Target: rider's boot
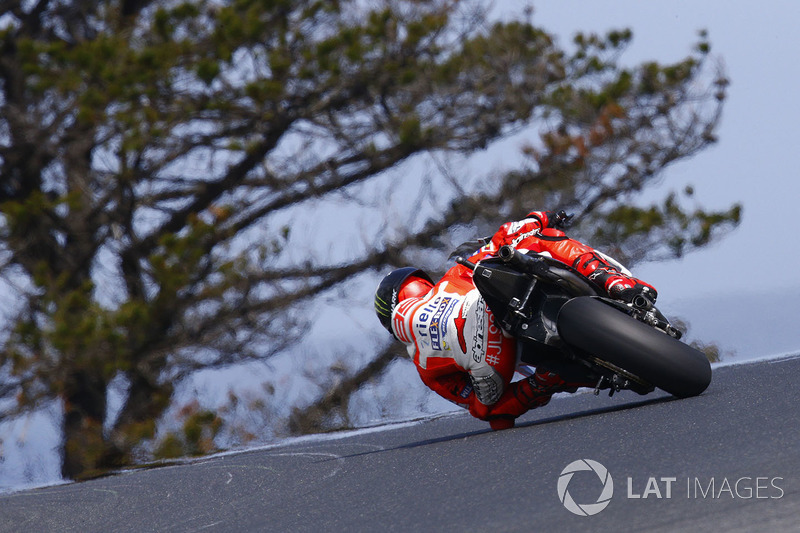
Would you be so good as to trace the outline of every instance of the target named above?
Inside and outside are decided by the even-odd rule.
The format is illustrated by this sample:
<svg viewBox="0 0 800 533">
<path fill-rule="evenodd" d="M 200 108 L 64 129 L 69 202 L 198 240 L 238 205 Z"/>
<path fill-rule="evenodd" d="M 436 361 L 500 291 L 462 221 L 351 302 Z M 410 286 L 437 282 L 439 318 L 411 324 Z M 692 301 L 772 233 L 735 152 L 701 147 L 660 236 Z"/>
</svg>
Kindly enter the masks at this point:
<svg viewBox="0 0 800 533">
<path fill-rule="evenodd" d="M 542 394 L 554 394 L 560 392 L 564 392 L 575 393 L 579 388 L 586 387 L 590 387 L 595 388 L 596 382 L 579 382 L 581 381 L 569 382 L 564 380 L 558 374 L 547 371 L 538 371 L 528 378 L 528 379 L 537 390 Z"/>
</svg>

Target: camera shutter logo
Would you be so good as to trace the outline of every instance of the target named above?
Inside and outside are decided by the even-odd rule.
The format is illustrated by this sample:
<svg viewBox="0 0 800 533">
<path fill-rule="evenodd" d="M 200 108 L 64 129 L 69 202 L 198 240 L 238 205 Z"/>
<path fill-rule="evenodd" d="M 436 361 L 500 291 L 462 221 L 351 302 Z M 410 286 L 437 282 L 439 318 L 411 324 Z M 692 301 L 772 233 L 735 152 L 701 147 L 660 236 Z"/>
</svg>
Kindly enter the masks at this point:
<svg viewBox="0 0 800 533">
<path fill-rule="evenodd" d="M 579 516 L 591 516 L 600 512 L 608 506 L 613 495 L 613 481 L 611 476 L 603 465 L 596 461 L 589 459 L 581 459 L 568 464 L 561 473 L 557 485 L 558 497 L 567 510 Z M 580 471 L 592 471 L 596 474 L 603 485 L 602 492 L 595 503 L 579 504 L 575 502 L 567 489 L 570 482 L 574 474 Z"/>
</svg>

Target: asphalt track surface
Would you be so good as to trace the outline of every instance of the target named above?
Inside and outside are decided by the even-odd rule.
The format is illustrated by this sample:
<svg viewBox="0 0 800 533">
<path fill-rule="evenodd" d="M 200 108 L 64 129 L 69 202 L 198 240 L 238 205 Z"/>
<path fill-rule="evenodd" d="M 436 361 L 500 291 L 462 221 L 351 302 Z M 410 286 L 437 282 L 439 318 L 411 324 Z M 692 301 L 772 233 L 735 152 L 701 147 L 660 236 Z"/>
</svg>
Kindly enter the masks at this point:
<svg viewBox="0 0 800 533">
<path fill-rule="evenodd" d="M 460 415 L 392 426 L 369 432 L 348 433 L 298 441 L 275 447 L 211 457 L 179 465 L 120 474 L 92 481 L 0 495 L 0 531 L 159 531 L 553 531 L 800 531 L 800 419 L 797 396 L 800 356 L 776 360 L 715 368 L 711 387 L 700 397 L 678 400 L 664 394 L 599 396 L 587 393 L 561 397 L 521 418 L 516 429 L 490 433 L 482 422 Z M 602 512 L 578 517 L 563 506 L 556 486 L 566 466 L 580 459 L 592 459 L 605 467 L 613 480 L 613 495 Z M 603 481 L 589 469 L 564 479 L 565 497 L 580 505 L 596 503 L 603 493 Z"/>
</svg>

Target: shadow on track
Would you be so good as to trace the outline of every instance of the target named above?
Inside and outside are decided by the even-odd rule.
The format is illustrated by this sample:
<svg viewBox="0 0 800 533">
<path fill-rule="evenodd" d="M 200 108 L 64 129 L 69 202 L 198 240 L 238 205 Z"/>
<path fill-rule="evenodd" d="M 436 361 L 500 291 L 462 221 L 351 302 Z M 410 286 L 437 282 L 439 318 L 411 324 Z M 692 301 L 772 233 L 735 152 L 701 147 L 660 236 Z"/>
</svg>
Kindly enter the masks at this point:
<svg viewBox="0 0 800 533">
<path fill-rule="evenodd" d="M 679 399 L 670 395 L 661 397 L 648 399 L 617 405 L 584 410 L 516 424 L 514 428 L 523 428 L 549 424 L 559 422 L 621 411 L 674 401 Z M 386 452 L 407 449 L 411 449 L 440 443 L 453 441 L 484 434 L 490 434 L 495 432 L 488 428 L 484 429 L 439 437 L 401 445 L 394 447 L 368 451 L 342 456 L 337 459 L 352 458 Z M 330 458 L 318 462 L 324 462 L 336 459 Z"/>
<path fill-rule="evenodd" d="M 661 396 L 663 397 L 652 398 L 624 404 L 620 405 L 601 407 L 554 416 L 548 418 L 515 424 L 515 428 L 529 427 L 534 426 L 568 420 L 570 420 L 607 413 L 611 413 L 636 408 L 679 400 L 679 398 L 672 396 Z"/>
</svg>

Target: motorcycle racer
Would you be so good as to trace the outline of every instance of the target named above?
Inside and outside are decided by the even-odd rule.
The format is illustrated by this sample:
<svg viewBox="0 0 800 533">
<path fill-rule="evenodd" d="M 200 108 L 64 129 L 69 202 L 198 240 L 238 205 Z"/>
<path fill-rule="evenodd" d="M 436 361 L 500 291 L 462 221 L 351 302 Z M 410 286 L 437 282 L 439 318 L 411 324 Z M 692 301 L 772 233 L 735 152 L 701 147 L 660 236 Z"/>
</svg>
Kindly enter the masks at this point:
<svg viewBox="0 0 800 533">
<path fill-rule="evenodd" d="M 410 266 L 390 272 L 379 284 L 375 297 L 375 310 L 382 324 L 394 337 L 405 344 L 423 382 L 440 396 L 466 408 L 475 417 L 489 422 L 494 430 L 513 427 L 515 419 L 529 410 L 547 404 L 556 392 L 575 392 L 580 386 L 594 386 L 593 383 L 568 383 L 555 373 L 537 370 L 532 376 L 511 383 L 519 360 L 516 340 L 502 330 L 472 281 L 472 269 L 456 264 L 436 283 L 423 271 Z M 563 212 L 533 211 L 522 220 L 506 223 L 467 260 L 474 263 L 495 254 L 503 245 L 510 245 L 522 252 L 534 252 L 547 255 L 574 268 L 608 293 L 610 297 L 627 302 L 641 296 L 654 304 L 657 294 L 654 287 L 638 279 L 608 256 L 567 236 L 560 228 L 569 217 Z"/>
</svg>

